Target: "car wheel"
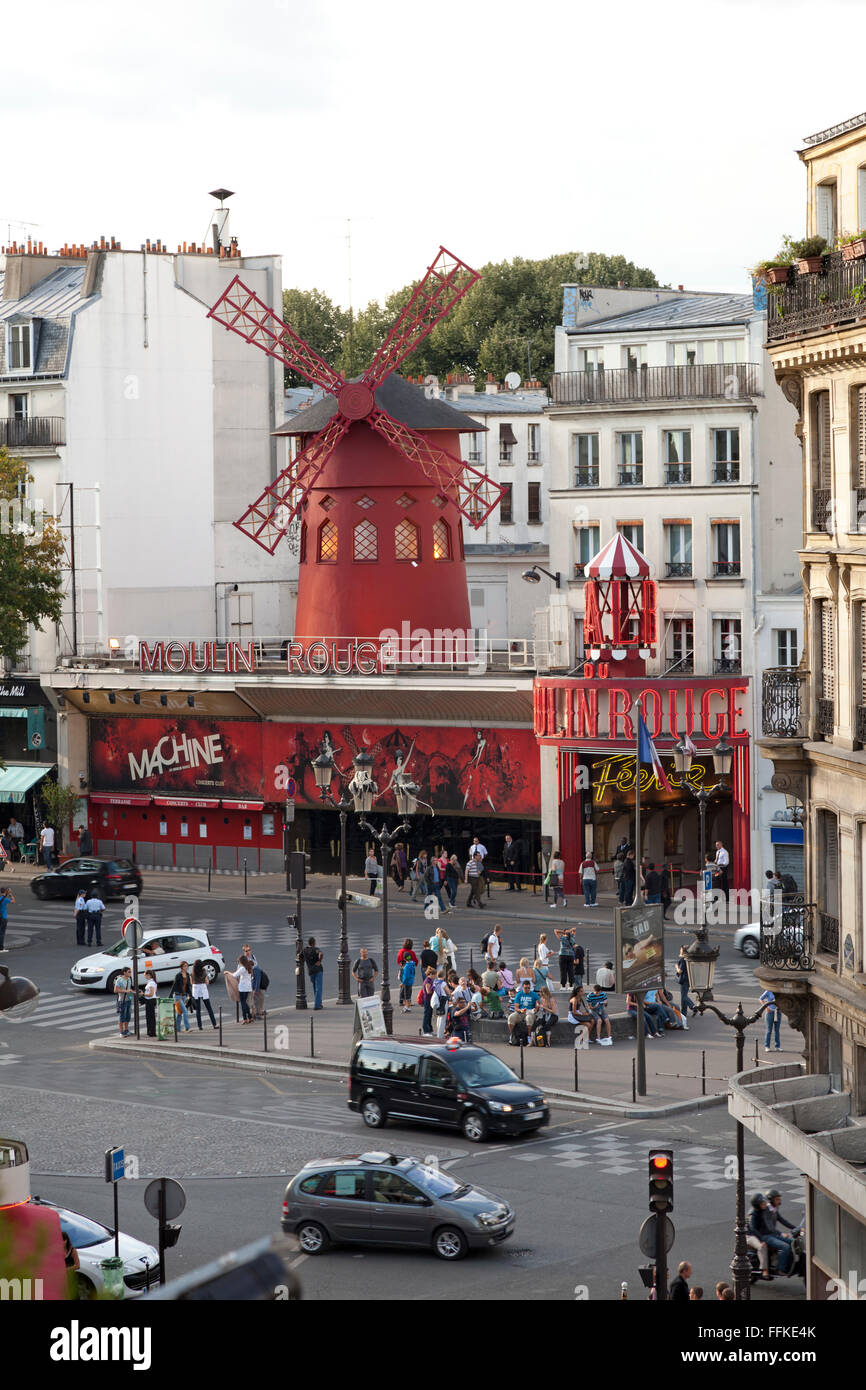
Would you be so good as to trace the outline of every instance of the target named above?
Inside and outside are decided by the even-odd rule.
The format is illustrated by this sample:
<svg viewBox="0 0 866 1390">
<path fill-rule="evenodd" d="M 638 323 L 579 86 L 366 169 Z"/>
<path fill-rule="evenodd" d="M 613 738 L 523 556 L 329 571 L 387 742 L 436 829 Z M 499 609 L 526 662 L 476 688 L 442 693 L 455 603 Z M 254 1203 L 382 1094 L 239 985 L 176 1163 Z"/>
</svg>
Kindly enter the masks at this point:
<svg viewBox="0 0 866 1390">
<path fill-rule="evenodd" d="M 213 983 L 219 975 L 219 968 L 214 961 L 206 961 L 203 967 L 205 977 L 208 983 Z"/>
<path fill-rule="evenodd" d="M 77 1271 L 76 1274 L 76 1284 L 77 1292 L 76 1296 L 79 1301 L 88 1301 L 96 1299 L 96 1288 L 89 1278 Z"/>
<path fill-rule="evenodd" d="M 441 1227 L 436 1232 L 433 1239 L 433 1246 L 435 1254 L 440 1258 L 447 1261 L 454 1261 L 462 1259 L 468 1251 L 468 1244 L 462 1232 L 457 1227 Z"/>
<path fill-rule="evenodd" d="M 752 959 L 756 958 L 759 954 L 759 946 L 757 941 L 752 937 L 748 937 L 743 941 L 742 950 L 745 957 Z"/>
<path fill-rule="evenodd" d="M 481 1143 L 487 1138 L 488 1126 L 485 1118 L 478 1110 L 471 1110 L 463 1116 L 461 1126 L 464 1137 L 474 1143 Z"/>
<path fill-rule="evenodd" d="M 307 1255 L 320 1255 L 328 1248 L 330 1241 L 326 1231 L 318 1224 L 314 1222 L 304 1222 L 296 1228 L 296 1234 L 301 1250 Z"/>
<path fill-rule="evenodd" d="M 110 974 L 106 982 L 106 992 L 112 993 L 116 982 L 119 977 L 120 973 L 118 970 Z"/>
<path fill-rule="evenodd" d="M 385 1126 L 386 1120 L 386 1114 L 380 1102 L 376 1099 L 368 1098 L 361 1105 L 361 1115 L 366 1125 L 372 1129 L 379 1129 Z"/>
<path fill-rule="evenodd" d="M 31 884 L 33 893 L 38 899 L 43 900 L 47 899 L 49 895 L 49 891 L 47 885 L 43 882 L 35 882 Z"/>
</svg>

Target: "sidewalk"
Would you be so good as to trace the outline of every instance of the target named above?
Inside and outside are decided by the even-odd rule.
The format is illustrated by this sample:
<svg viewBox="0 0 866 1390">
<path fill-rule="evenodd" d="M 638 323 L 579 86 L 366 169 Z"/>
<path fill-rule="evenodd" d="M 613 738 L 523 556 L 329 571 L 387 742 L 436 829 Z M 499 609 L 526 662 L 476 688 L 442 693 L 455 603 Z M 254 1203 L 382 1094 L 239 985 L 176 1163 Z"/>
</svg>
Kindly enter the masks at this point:
<svg viewBox="0 0 866 1390">
<path fill-rule="evenodd" d="M 540 1087 L 551 1100 L 583 1109 L 649 1117 L 723 1103 L 727 1093 L 726 1077 L 735 1070 L 735 1033 L 709 1013 L 689 1022 L 689 1032 L 670 1032 L 646 1043 L 647 1096 L 635 1105 L 632 1101 L 632 1065 L 638 1051 L 634 1039 L 577 1052 L 569 1045 L 546 1049 L 525 1048 L 523 1056 L 524 1079 Z M 224 1046 L 219 1046 L 219 1034 L 209 1026 L 180 1035 L 177 1041 L 102 1039 L 89 1042 L 91 1050 L 232 1067 L 243 1070 L 314 1075 L 343 1080 L 352 1043 L 354 1009 L 329 1003 L 322 1011 L 299 1011 L 284 1001 L 267 1014 L 267 1053 L 264 1049 L 265 1027 L 261 1022 L 245 1026 L 234 1021 L 234 1007 L 225 999 L 222 1008 Z M 416 1039 L 420 1034 L 421 1010 L 416 1005 L 407 1016 L 395 1005 L 394 1035 Z M 521 1062 L 519 1049 L 485 1042 L 484 1046 L 519 1074 Z M 747 1036 L 746 1061 L 752 1062 L 756 1037 L 759 1042 L 759 1057 L 778 1059 L 778 1054 L 765 1054 L 757 1025 Z M 716 993 L 717 1004 L 727 1013 L 735 1011 L 737 999 Z M 705 1052 L 706 1098 L 701 1097 L 701 1051 Z M 579 1089 L 575 1091 L 575 1056 L 577 1060 Z M 786 1059 L 795 1061 L 800 1054 L 791 1050 Z M 215 991 L 215 1007 L 221 1002 Z"/>
</svg>

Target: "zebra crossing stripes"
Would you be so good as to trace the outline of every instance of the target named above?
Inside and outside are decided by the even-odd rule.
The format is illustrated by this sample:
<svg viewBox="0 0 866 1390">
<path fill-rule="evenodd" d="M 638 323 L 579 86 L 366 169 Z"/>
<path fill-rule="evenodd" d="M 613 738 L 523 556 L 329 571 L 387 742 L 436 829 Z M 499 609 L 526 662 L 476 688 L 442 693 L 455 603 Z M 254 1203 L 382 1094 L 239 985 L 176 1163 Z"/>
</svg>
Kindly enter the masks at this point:
<svg viewBox="0 0 866 1390">
<path fill-rule="evenodd" d="M 111 1032 L 117 1027 L 116 1009 L 112 999 L 104 998 L 83 997 L 76 995 L 55 995 L 47 992 L 41 994 L 37 1008 L 29 1024 L 35 1028 L 54 1028 L 60 1031 L 79 1031 L 89 1033 Z"/>
<path fill-rule="evenodd" d="M 4 1050 L 0 1050 L 0 1067 L 14 1065 L 21 1062 L 25 1059 L 18 1055 L 10 1053 Z M 3 1044 L 4 1048 L 9 1045 Z"/>
</svg>

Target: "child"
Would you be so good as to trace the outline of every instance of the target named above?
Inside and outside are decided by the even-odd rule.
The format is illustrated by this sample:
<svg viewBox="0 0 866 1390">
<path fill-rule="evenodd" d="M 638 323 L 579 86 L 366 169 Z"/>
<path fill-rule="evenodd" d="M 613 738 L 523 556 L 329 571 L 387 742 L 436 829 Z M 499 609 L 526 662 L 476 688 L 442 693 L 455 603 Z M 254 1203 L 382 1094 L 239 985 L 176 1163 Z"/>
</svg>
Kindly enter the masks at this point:
<svg viewBox="0 0 866 1390">
<path fill-rule="evenodd" d="M 603 1046 L 612 1046 L 611 1025 L 606 1011 L 607 993 L 597 986 L 584 995 L 585 1002 L 589 1007 L 596 1023 L 597 1033 L 596 1041 Z M 606 1036 L 602 1037 L 603 1024 L 606 1028 Z"/>
<path fill-rule="evenodd" d="M 401 990 L 400 995 L 404 1013 L 409 1013 L 411 1009 L 412 992 L 415 979 L 415 961 L 413 952 L 411 956 L 407 954 L 404 959 L 400 974 Z"/>
</svg>

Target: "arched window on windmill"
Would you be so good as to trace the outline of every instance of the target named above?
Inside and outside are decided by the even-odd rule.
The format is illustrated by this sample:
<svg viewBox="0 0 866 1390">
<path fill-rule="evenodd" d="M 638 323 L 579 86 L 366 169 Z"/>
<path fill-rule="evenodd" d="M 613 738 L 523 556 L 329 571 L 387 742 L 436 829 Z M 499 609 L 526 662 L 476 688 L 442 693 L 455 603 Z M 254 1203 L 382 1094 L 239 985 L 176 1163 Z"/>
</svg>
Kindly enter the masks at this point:
<svg viewBox="0 0 866 1390">
<path fill-rule="evenodd" d="M 420 534 L 419 529 L 415 523 L 406 518 L 398 523 L 395 529 L 395 559 L 399 561 L 417 562 L 420 558 Z"/>
<path fill-rule="evenodd" d="M 299 552 L 299 562 L 303 564 L 306 560 L 307 530 L 307 523 L 302 521 L 300 529 Z"/>
<path fill-rule="evenodd" d="M 329 520 L 325 520 L 319 527 L 318 536 L 318 562 L 323 563 L 336 563 L 338 558 L 338 526 Z"/>
<path fill-rule="evenodd" d="M 376 526 L 365 518 L 353 528 L 353 559 L 357 562 L 374 562 L 378 560 L 378 531 Z"/>
<path fill-rule="evenodd" d="M 452 547 L 450 525 L 442 518 L 438 518 L 433 525 L 433 559 L 439 561 L 448 561 L 452 559 Z"/>
</svg>

